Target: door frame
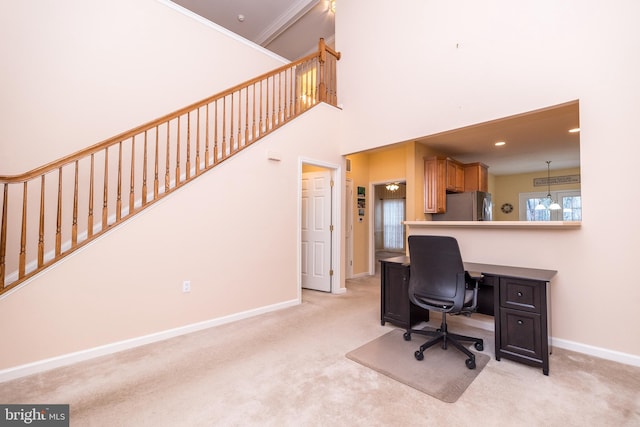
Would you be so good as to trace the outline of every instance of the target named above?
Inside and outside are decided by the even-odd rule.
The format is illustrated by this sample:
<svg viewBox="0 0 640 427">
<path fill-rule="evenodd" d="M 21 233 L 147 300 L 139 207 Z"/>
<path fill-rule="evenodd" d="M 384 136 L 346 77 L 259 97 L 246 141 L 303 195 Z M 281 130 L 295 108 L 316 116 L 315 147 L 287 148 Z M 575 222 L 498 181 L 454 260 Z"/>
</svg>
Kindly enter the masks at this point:
<svg viewBox="0 0 640 427">
<path fill-rule="evenodd" d="M 346 178 L 345 181 L 345 227 L 344 231 L 345 235 L 345 279 L 353 278 L 353 264 L 354 252 L 353 247 L 354 233 L 353 226 L 354 208 L 353 208 L 355 201 L 353 195 L 354 183 L 352 178 Z"/>
<path fill-rule="evenodd" d="M 333 229 L 331 236 L 331 264 L 334 273 L 331 282 L 331 294 L 338 294 L 345 293 L 344 280 L 343 274 L 344 268 L 344 263 L 342 259 L 343 247 L 343 227 L 344 219 L 342 201 L 344 194 L 343 188 L 344 182 L 342 170 L 343 166 L 311 158 L 299 157 L 298 162 L 297 189 L 297 281 L 298 301 L 302 301 L 302 271 L 301 267 L 302 257 L 302 183 L 303 164 L 328 169 L 334 182 L 332 198 L 333 200 L 331 214 Z"/>
<path fill-rule="evenodd" d="M 376 271 L 376 259 L 375 255 L 376 251 L 375 244 L 375 211 L 373 199 L 369 200 L 367 208 L 369 236 L 369 275 L 375 275 Z M 373 198 L 375 195 L 375 187 L 379 185 L 384 185 L 393 182 L 402 182 L 407 183 L 406 176 L 401 178 L 392 178 L 381 181 L 369 181 L 369 193 Z M 405 219 L 406 217 L 406 204 L 405 206 Z"/>
</svg>

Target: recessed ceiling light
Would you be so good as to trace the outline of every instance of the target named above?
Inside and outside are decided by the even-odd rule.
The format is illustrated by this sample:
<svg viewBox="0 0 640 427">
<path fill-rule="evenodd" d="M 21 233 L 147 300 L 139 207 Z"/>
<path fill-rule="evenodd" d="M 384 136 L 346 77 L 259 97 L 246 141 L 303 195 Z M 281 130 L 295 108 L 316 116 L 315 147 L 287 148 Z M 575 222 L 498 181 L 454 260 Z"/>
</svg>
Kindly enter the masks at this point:
<svg viewBox="0 0 640 427">
<path fill-rule="evenodd" d="M 502 146 L 506 144 L 506 142 L 504 141 L 498 141 L 500 142 L 496 142 L 495 145 L 496 146 Z"/>
<path fill-rule="evenodd" d="M 567 132 L 574 133 L 580 132 L 580 128 L 574 128 L 572 129 L 571 129 Z"/>
</svg>

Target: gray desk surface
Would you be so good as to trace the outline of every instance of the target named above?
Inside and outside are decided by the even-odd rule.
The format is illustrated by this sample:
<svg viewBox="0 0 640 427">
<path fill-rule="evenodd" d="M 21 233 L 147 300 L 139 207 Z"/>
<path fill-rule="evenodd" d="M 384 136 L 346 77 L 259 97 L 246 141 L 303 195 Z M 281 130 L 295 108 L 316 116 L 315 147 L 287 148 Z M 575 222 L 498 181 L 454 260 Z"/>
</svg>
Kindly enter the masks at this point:
<svg viewBox="0 0 640 427">
<path fill-rule="evenodd" d="M 549 282 L 557 274 L 557 270 L 549 270 L 532 268 L 509 266 L 489 264 L 468 262 L 464 262 L 465 269 L 473 275 L 473 273 L 480 273 L 488 275 L 493 275 L 529 279 Z M 410 265 L 410 260 L 409 256 L 400 256 L 379 260 L 382 262 L 387 262 Z"/>
</svg>

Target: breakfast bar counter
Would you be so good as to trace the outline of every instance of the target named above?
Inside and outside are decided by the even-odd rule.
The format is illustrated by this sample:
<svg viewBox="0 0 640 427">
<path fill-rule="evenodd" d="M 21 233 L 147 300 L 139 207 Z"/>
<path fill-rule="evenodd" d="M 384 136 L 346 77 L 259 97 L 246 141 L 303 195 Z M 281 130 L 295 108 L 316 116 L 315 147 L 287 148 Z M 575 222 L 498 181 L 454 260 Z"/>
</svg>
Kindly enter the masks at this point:
<svg viewBox="0 0 640 427">
<path fill-rule="evenodd" d="M 452 227 L 459 228 L 473 228 L 502 229 L 506 228 L 513 229 L 575 229 L 581 227 L 581 221 L 405 221 L 404 224 L 410 227 L 414 227 L 419 228 L 423 227 L 444 228 L 448 228 Z"/>
</svg>

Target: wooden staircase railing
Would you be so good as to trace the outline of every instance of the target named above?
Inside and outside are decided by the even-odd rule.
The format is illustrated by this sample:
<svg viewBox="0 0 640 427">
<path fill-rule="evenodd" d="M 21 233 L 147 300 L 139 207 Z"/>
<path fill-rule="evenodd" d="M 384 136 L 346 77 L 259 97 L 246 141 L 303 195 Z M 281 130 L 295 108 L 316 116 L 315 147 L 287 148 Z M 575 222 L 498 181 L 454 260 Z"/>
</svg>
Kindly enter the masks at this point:
<svg viewBox="0 0 640 427">
<path fill-rule="evenodd" d="M 320 39 L 319 51 L 163 117 L 21 175 L 0 176 L 1 191 L 0 248 L 0 295 L 8 291 L 187 183 L 260 139 L 321 101 L 336 106 L 336 63 L 340 56 Z"/>
</svg>

